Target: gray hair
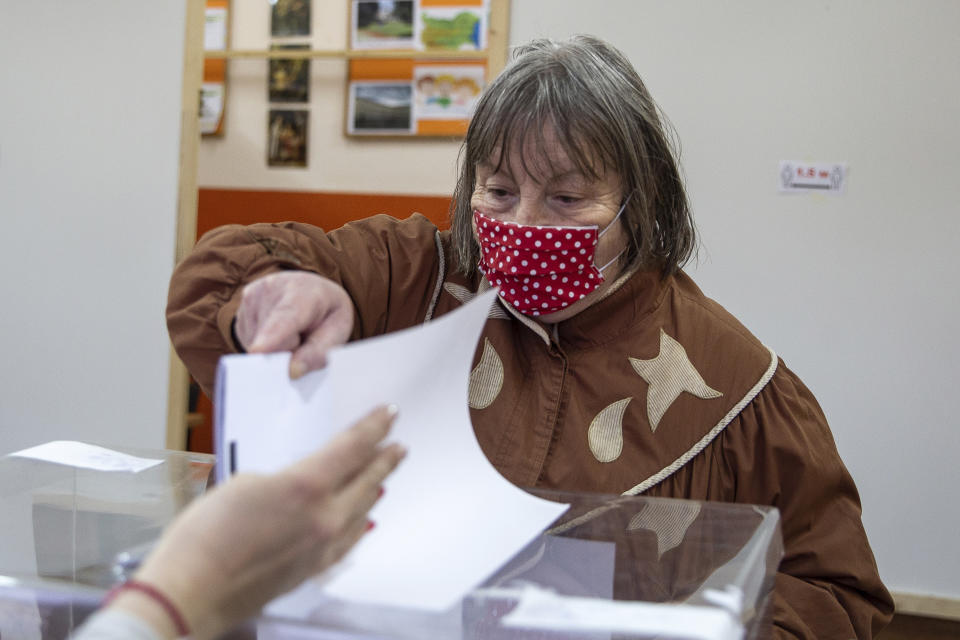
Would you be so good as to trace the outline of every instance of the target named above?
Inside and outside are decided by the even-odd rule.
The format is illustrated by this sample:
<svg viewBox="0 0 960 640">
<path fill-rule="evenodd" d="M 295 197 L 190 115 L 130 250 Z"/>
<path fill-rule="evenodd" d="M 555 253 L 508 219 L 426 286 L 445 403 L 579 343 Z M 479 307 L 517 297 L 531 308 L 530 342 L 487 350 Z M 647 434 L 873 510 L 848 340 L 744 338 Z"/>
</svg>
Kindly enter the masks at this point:
<svg viewBox="0 0 960 640">
<path fill-rule="evenodd" d="M 615 172 L 620 178 L 626 207 L 621 218 L 631 240 L 624 257 L 626 270 L 635 266 L 657 269 L 665 276 L 681 268 L 695 250 L 696 236 L 685 190 L 674 154 L 673 131 L 628 59 L 617 49 L 596 37 L 579 35 L 560 42 L 547 39 L 535 40 L 515 48 L 508 67 L 488 86 L 478 102 L 459 155 L 459 175 L 451 207 L 453 239 L 459 270 L 470 276 L 475 272 L 480 253 L 472 232 L 471 196 L 475 188 L 477 164 L 491 162 L 498 171 L 511 149 L 520 149 L 525 171 L 529 162 L 546 160 L 544 127 L 552 127 L 563 149 L 584 176 L 596 180 Z M 537 157 L 527 158 L 531 150 Z"/>
</svg>

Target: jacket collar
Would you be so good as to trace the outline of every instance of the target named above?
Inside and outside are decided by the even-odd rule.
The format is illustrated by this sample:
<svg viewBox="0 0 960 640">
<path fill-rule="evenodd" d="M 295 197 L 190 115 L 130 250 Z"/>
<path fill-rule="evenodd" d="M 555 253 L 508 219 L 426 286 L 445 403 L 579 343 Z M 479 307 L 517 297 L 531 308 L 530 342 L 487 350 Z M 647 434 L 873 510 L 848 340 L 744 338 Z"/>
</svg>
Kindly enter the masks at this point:
<svg viewBox="0 0 960 640">
<path fill-rule="evenodd" d="M 661 303 L 669 278 L 663 280 L 657 272 L 634 269 L 619 276 L 599 300 L 570 319 L 554 324 L 544 324 L 522 314 L 499 298 L 497 299 L 510 315 L 538 336 L 547 346 L 554 344 L 562 348 L 581 348 L 602 345 L 614 340 L 648 315 Z M 488 290 L 490 286 L 486 279 L 481 276 L 478 288 L 478 294 Z"/>
</svg>

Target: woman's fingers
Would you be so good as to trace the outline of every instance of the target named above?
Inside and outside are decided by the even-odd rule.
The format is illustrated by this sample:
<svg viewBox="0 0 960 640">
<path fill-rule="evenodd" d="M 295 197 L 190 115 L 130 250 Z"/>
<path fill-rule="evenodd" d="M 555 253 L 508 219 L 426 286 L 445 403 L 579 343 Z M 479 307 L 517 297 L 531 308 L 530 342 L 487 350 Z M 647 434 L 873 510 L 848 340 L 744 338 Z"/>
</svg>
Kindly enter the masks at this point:
<svg viewBox="0 0 960 640">
<path fill-rule="evenodd" d="M 379 499 L 384 481 L 396 468 L 405 456 L 407 451 L 400 445 L 395 443 L 382 449 L 368 466 L 361 471 L 333 497 L 331 504 L 333 508 L 361 514 L 367 513 Z"/>
<path fill-rule="evenodd" d="M 328 497 L 348 482 L 377 456 L 379 443 L 385 438 L 397 413 L 396 406 L 383 406 L 375 409 L 355 423 L 352 427 L 336 435 L 326 446 L 293 465 L 286 473 L 294 474 L 302 484 L 312 488 L 320 499 Z"/>
<path fill-rule="evenodd" d="M 269 317 L 276 305 L 280 302 L 284 289 L 282 285 L 282 280 L 278 282 L 276 273 L 264 277 L 250 283 L 243 288 L 241 301 L 236 314 L 235 332 L 241 346 L 248 352 L 252 351 L 262 331 L 264 323 L 268 321 Z"/>
<path fill-rule="evenodd" d="M 315 572 L 320 572 L 339 560 L 370 528 L 371 524 L 367 514 L 380 497 L 383 480 L 394 470 L 405 455 L 405 449 L 396 443 L 379 450 L 370 463 L 341 488 L 312 505 L 316 536 L 315 540 L 316 560 L 308 566 Z"/>
<path fill-rule="evenodd" d="M 326 544 L 322 545 L 319 550 L 318 562 L 313 566 L 314 573 L 320 573 L 339 561 L 367 532 L 370 528 L 370 522 L 364 513 L 350 520 L 340 536 Z"/>
<path fill-rule="evenodd" d="M 267 353 L 281 351 L 292 351 L 290 373 L 295 378 L 325 365 L 327 352 L 332 347 L 345 343 L 350 337 L 354 320 L 354 310 L 351 298 L 338 283 L 313 273 L 297 271 L 286 271 L 265 276 L 247 285 L 243 290 L 241 302 L 236 314 L 235 333 L 242 347 L 250 353 Z"/>
<path fill-rule="evenodd" d="M 296 349 L 302 342 L 303 336 L 323 326 L 323 320 L 327 313 L 327 301 L 322 297 L 322 293 L 308 283 L 280 281 L 274 284 L 279 290 L 263 296 L 251 295 L 251 304 L 260 307 L 252 311 L 257 318 L 255 331 L 248 352 L 264 353 Z M 264 286 L 271 286 L 269 281 Z"/>
<path fill-rule="evenodd" d="M 306 332 L 301 345 L 293 351 L 290 363 L 290 376 L 295 379 L 310 371 L 322 368 L 326 365 L 328 351 L 332 348 L 347 343 L 353 327 L 353 319 L 354 309 L 344 291 L 344 299 L 335 298 L 328 301 L 330 305 L 325 312 L 316 327 Z"/>
<path fill-rule="evenodd" d="M 351 442 L 362 442 L 364 448 L 369 444 L 374 447 L 372 455 L 361 465 L 341 464 L 347 457 L 342 455 L 334 462 L 333 457 L 338 448 L 330 445 L 324 449 L 331 457 L 308 462 L 298 473 L 316 473 L 324 469 L 324 462 L 338 466 L 333 475 L 323 474 L 328 482 L 334 481 L 337 485 L 328 485 L 328 492 L 319 492 L 311 506 L 316 523 L 318 551 L 316 570 L 322 570 L 335 562 L 355 544 L 367 529 L 369 511 L 379 499 L 383 482 L 396 468 L 406 454 L 405 448 L 396 443 L 383 447 L 377 447 L 385 432 L 384 425 L 388 426 L 396 412 L 388 407 L 381 407 L 363 419 L 353 428 L 344 433 L 337 445 L 342 445 L 349 449 Z"/>
<path fill-rule="evenodd" d="M 270 307 L 267 312 L 263 313 L 252 339 L 247 349 L 248 353 L 269 353 L 281 351 L 291 351 L 297 348 L 301 343 L 301 335 L 312 320 L 311 309 L 306 308 L 295 302 L 285 301 Z"/>
</svg>

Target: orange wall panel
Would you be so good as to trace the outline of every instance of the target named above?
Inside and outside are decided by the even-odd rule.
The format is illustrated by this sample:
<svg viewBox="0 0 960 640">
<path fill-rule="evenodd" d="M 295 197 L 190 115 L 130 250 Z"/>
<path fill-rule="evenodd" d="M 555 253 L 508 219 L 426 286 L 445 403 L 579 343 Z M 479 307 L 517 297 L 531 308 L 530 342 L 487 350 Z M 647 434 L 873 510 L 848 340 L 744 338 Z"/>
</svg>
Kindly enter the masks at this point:
<svg viewBox="0 0 960 640">
<path fill-rule="evenodd" d="M 451 198 L 446 196 L 366 194 L 348 193 L 250 190 L 199 188 L 197 237 L 215 227 L 227 224 L 251 224 L 259 222 L 299 221 L 316 225 L 328 230 L 337 228 L 349 221 L 363 218 L 380 213 L 385 213 L 401 219 L 420 212 L 441 228 L 449 228 L 448 213 Z"/>
</svg>

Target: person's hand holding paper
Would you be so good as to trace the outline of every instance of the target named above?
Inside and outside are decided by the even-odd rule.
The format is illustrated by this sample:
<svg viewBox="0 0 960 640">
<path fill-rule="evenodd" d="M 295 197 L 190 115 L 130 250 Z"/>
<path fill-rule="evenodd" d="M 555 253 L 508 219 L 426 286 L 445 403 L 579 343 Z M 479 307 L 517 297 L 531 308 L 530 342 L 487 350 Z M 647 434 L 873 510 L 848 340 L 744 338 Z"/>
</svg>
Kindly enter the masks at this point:
<svg viewBox="0 0 960 640">
<path fill-rule="evenodd" d="M 507 482 L 486 459 L 473 434 L 466 400 L 473 354 L 495 294 L 492 290 L 456 311 L 418 328 L 350 344 L 330 351 L 328 367 L 292 381 L 287 374 L 289 354 L 231 356 L 223 358 L 218 378 L 218 458 L 222 469 L 272 471 L 315 448 L 376 404 L 395 403 L 401 408 L 392 433 L 410 451 L 404 465 L 385 483 L 386 494 L 370 514 L 378 526 L 325 578 L 325 594 L 360 602 L 434 610 L 446 610 L 563 512 L 566 506 L 535 498 Z"/>
<path fill-rule="evenodd" d="M 244 287 L 241 302 L 236 315 L 235 336 L 247 353 L 268 353 L 287 350 L 292 353 L 289 370 L 293 379 L 326 365 L 326 355 L 330 348 L 344 344 L 350 335 L 354 319 L 354 309 L 348 294 L 340 285 L 327 278 L 306 271 L 284 271 L 263 277 Z"/>
</svg>

